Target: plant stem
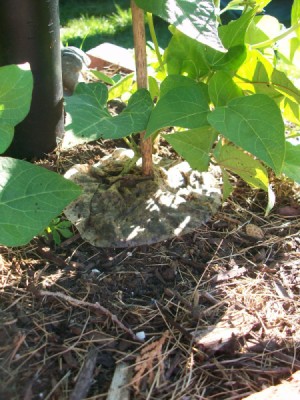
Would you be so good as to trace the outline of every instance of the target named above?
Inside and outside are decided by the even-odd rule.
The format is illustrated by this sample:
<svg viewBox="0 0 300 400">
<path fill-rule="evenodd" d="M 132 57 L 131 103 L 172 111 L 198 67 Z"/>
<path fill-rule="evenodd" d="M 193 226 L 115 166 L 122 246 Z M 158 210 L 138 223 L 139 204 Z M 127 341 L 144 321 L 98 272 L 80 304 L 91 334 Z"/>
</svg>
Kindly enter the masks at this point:
<svg viewBox="0 0 300 400">
<path fill-rule="evenodd" d="M 138 147 L 136 143 L 132 137 L 130 136 L 128 137 L 123 137 L 123 139 L 130 149 L 134 151 L 134 154 L 140 157 L 140 152 Z"/>
<path fill-rule="evenodd" d="M 298 21 L 298 22 L 286 30 L 284 32 L 273 38 L 265 41 L 263 42 L 258 43 L 251 46 L 253 49 L 257 49 L 270 46 L 286 37 L 294 31 L 300 27 L 300 21 Z"/>
<path fill-rule="evenodd" d="M 137 83 L 138 88 L 148 88 L 147 66 L 146 47 L 145 27 L 144 22 L 144 14 L 143 10 L 138 7 L 133 0 L 131 0 L 131 7 L 133 27 L 133 32 L 135 52 L 136 71 L 136 75 Z M 151 138 L 145 139 L 145 132 L 140 132 L 141 141 L 140 146 L 142 158 L 142 169 L 143 175 L 148 176 L 153 175 L 152 148 L 152 142 Z"/>
<path fill-rule="evenodd" d="M 147 20 L 151 37 L 152 41 L 153 42 L 156 54 L 160 67 L 161 71 L 166 75 L 166 71 L 165 70 L 164 65 L 160 52 L 156 34 L 153 21 L 153 17 L 152 13 L 147 12 Z"/>
</svg>

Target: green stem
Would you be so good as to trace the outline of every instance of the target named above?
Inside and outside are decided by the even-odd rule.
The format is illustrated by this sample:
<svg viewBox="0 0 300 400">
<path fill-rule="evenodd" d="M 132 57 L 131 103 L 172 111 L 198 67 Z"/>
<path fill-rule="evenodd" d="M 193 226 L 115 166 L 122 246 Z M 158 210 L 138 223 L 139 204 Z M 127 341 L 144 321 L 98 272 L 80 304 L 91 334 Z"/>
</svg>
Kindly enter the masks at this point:
<svg viewBox="0 0 300 400">
<path fill-rule="evenodd" d="M 129 148 L 134 151 L 134 154 L 139 157 L 140 157 L 140 152 L 138 147 L 136 143 L 133 138 L 129 136 L 129 138 L 127 137 L 123 137 L 123 139 Z"/>
<path fill-rule="evenodd" d="M 277 42 L 283 39 L 300 27 L 300 19 L 298 22 L 286 30 L 284 32 L 273 38 L 265 41 L 263 42 L 258 43 L 251 46 L 253 49 L 257 49 L 271 46 Z"/>
<path fill-rule="evenodd" d="M 166 75 L 166 71 L 165 70 L 164 65 L 159 49 L 159 47 L 153 21 L 153 17 L 152 13 L 147 12 L 147 20 L 151 37 L 152 41 L 153 42 L 156 54 L 160 67 L 161 71 Z"/>
</svg>

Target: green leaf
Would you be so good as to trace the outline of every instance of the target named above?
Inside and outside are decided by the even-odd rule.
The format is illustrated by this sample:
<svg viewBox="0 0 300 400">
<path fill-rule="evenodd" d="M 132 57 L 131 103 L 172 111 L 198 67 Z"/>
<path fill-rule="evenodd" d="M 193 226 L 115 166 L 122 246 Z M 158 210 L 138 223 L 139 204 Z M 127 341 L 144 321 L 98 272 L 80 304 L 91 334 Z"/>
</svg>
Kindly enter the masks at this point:
<svg viewBox="0 0 300 400">
<path fill-rule="evenodd" d="M 214 0 L 189 1 L 183 0 L 135 0 L 136 4 L 141 8 L 164 19 L 164 20 L 173 25 L 184 34 L 200 42 L 220 51 L 225 51 L 224 47 L 218 36 L 217 27 L 217 20 L 215 12 Z"/>
<path fill-rule="evenodd" d="M 236 45 L 238 46 L 231 47 L 226 54 L 218 53 L 222 55 L 220 57 L 209 60 L 208 59 L 209 54 L 213 51 L 206 51 L 207 60 L 210 64 L 211 69 L 215 70 L 236 71 L 243 63 L 247 57 L 247 51 L 246 46 L 242 45 Z"/>
<path fill-rule="evenodd" d="M 246 42 L 252 45 L 263 42 L 277 36 L 282 29 L 282 25 L 279 23 L 278 19 L 272 16 L 268 15 L 262 15 L 258 16 L 255 16 L 248 29 L 246 35 Z"/>
<path fill-rule="evenodd" d="M 73 237 L 74 234 L 73 233 L 70 229 L 71 228 L 67 229 L 63 229 L 59 228 L 58 231 L 61 236 L 66 239 L 71 238 L 69 237 Z"/>
<path fill-rule="evenodd" d="M 4 123 L 0 118 L 0 154 L 4 152 L 10 145 L 13 139 L 14 133 L 14 128 L 12 125 Z"/>
<path fill-rule="evenodd" d="M 222 168 L 221 167 L 222 172 L 223 186 L 223 201 L 226 201 L 229 196 L 230 196 L 234 189 L 229 179 L 229 176 L 226 170 Z"/>
<path fill-rule="evenodd" d="M 208 86 L 208 91 L 210 98 L 214 105 L 216 107 L 225 105 L 232 99 L 243 96 L 242 90 L 236 85 L 231 76 L 231 75 L 223 71 L 217 71 L 214 75 L 209 81 Z"/>
<path fill-rule="evenodd" d="M 191 130 L 188 130 L 183 132 L 179 132 L 167 135 L 163 135 L 164 139 L 168 141 L 177 153 L 185 159 L 190 165 L 192 169 L 196 169 L 200 171 L 207 171 L 210 159 L 210 152 L 213 144 L 216 139 L 217 134 L 213 128 L 209 126 L 203 126 L 203 127 Z"/>
<path fill-rule="evenodd" d="M 290 34 L 289 36 L 279 41 L 277 45 L 276 52 L 281 60 L 285 63 L 288 64 L 294 64 L 294 66 L 299 65 L 300 55 L 300 40 L 298 37 L 294 36 L 290 37 Z"/>
<path fill-rule="evenodd" d="M 286 143 L 286 154 L 282 171 L 286 176 L 292 179 L 296 182 L 300 184 L 300 145 L 299 141 L 293 140 L 288 140 Z"/>
<path fill-rule="evenodd" d="M 203 53 L 203 45 L 187 36 L 178 30 L 172 29 L 173 35 L 166 50 L 165 49 L 164 57 L 169 75 L 184 75 L 194 79 L 198 79 L 206 75 L 209 70 L 209 66 Z M 223 56 L 224 52 L 216 52 L 220 55 Z M 213 52 L 216 51 L 212 49 Z"/>
<path fill-rule="evenodd" d="M 158 102 L 151 114 L 147 127 L 146 136 L 147 137 L 160 129 L 172 126 L 190 129 L 198 128 L 207 124 L 207 116 L 209 109 L 207 91 L 206 85 L 200 83 L 196 86 L 190 86 L 190 85 L 178 87 L 168 91 Z"/>
<path fill-rule="evenodd" d="M 44 168 L 31 164 L 27 162 L 6 157 L 1 157 L 0 162 L 0 244 L 8 246 L 19 246 L 28 243 L 33 237 L 41 232 L 45 227 L 49 225 L 53 218 L 61 212 L 65 206 L 77 197 L 82 192 L 78 186 L 59 175 Z"/>
<path fill-rule="evenodd" d="M 294 0 L 293 2 L 291 14 L 291 23 L 292 25 L 296 25 L 300 20 L 300 0 Z M 296 31 L 297 36 L 300 41 L 300 27 L 298 27 Z"/>
<path fill-rule="evenodd" d="M 115 81 L 111 78 L 102 72 L 97 70 L 89 70 L 89 72 L 93 74 L 96 78 L 108 84 L 113 86 L 115 83 Z"/>
<path fill-rule="evenodd" d="M 160 96 L 161 98 L 166 95 L 169 91 L 175 88 L 184 87 L 188 87 L 188 86 L 192 87 L 196 87 L 199 85 L 195 80 L 191 79 L 188 77 L 180 75 L 170 75 L 161 83 L 160 90 Z"/>
<path fill-rule="evenodd" d="M 208 117 L 209 123 L 224 136 L 238 146 L 251 153 L 267 164 L 278 174 L 281 172 L 285 155 L 285 148 L 284 125 L 280 111 L 272 99 L 265 95 L 253 95 L 249 96 L 236 98 L 230 101 L 227 106 L 216 108 Z"/>
<path fill-rule="evenodd" d="M 125 101 L 129 99 L 130 93 L 134 90 L 133 83 L 134 77 L 134 73 L 131 73 L 116 82 L 113 86 L 109 88 L 108 96 L 108 100 L 112 100 L 118 98 L 120 98 Z"/>
<path fill-rule="evenodd" d="M 232 21 L 225 25 L 219 27 L 219 34 L 223 44 L 226 48 L 230 48 L 235 46 L 244 45 L 245 43 L 245 39 L 247 30 L 256 12 L 255 10 L 251 10 L 240 17 L 236 20 Z"/>
<path fill-rule="evenodd" d="M 60 235 L 57 230 L 52 230 L 52 232 L 51 232 L 54 243 L 58 246 L 61 244 L 61 239 Z"/>
<path fill-rule="evenodd" d="M 285 119 L 295 124 L 296 124 L 300 125 L 300 105 L 295 103 L 289 99 L 288 98 L 284 98 L 281 103 L 280 105 L 282 110 L 283 110 L 283 115 Z"/>
<path fill-rule="evenodd" d="M 29 64 L 25 64 L 22 66 L 13 65 L 5 66 L 0 68 L 0 154 L 4 152 L 9 146 L 13 138 L 14 127 L 25 118 L 28 113 L 30 108 L 33 85 L 33 80 L 31 71 L 27 69 Z"/>
<path fill-rule="evenodd" d="M 153 100 L 159 97 L 160 93 L 160 90 L 159 85 L 157 81 L 154 77 L 150 76 L 148 76 L 148 80 L 149 90 L 152 100 Z"/>
<path fill-rule="evenodd" d="M 90 99 L 92 99 L 94 104 L 102 108 L 102 107 L 106 106 L 107 100 L 108 102 L 108 93 L 106 85 L 97 82 L 93 82 L 88 84 L 84 83 L 80 83 L 76 86 L 75 91 L 73 95 L 77 100 L 81 95 L 81 98 Z M 67 100 L 74 98 L 72 97 Z"/>
<path fill-rule="evenodd" d="M 260 162 L 244 152 L 240 149 L 230 144 L 225 144 L 216 152 L 213 153 L 218 163 L 221 167 L 229 170 L 235 174 L 239 175 L 243 180 L 253 187 L 257 189 L 262 189 L 268 192 L 268 184 L 269 184 L 267 171 Z"/>
<path fill-rule="evenodd" d="M 240 86 L 242 90 L 254 93 L 261 93 L 269 95 L 270 97 L 277 98 L 284 96 L 296 103 L 300 104 L 300 92 L 287 77 L 283 72 L 276 70 L 270 62 L 257 50 L 253 50 L 248 53 L 248 57 L 245 63 L 238 70 L 234 79 L 236 83 Z"/>
<path fill-rule="evenodd" d="M 100 88 L 95 91 L 96 85 L 93 91 L 89 88 L 89 84 L 83 84 L 80 88 L 80 94 L 76 91 L 73 95 L 67 99 L 66 110 L 70 117 L 71 122 L 66 127 L 66 132 L 61 146 L 65 149 L 81 143 L 84 143 L 102 138 L 108 138 L 115 139 L 120 138 L 145 130 L 147 125 L 150 114 L 154 104 L 148 91 L 144 89 L 139 90 L 131 96 L 126 109 L 119 115 L 112 117 L 104 104 L 105 92 L 107 96 L 107 91 L 106 86 L 100 83 L 96 83 Z M 97 99 L 100 93 L 101 100 Z"/>
</svg>

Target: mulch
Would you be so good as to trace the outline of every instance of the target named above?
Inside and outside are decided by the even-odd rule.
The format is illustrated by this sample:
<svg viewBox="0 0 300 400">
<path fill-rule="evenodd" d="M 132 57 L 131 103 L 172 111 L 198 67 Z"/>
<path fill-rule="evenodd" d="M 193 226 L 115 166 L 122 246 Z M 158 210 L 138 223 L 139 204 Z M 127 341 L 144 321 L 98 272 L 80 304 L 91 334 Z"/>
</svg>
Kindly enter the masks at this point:
<svg viewBox="0 0 300 400">
<path fill-rule="evenodd" d="M 193 233 L 152 245 L 125 249 L 97 248 L 82 240 L 74 227 L 72 237 L 57 245 L 48 237 L 36 237 L 29 245 L 19 248 L 0 247 L 1 312 L 0 317 L 0 398 L 21 400 L 50 399 L 99 399 L 114 398 L 109 393 L 117 366 L 125 365 L 128 371 L 125 385 L 127 389 L 122 400 L 191 399 L 241 399 L 288 378 L 300 368 L 300 236 L 299 189 L 287 181 L 274 180 L 273 184 L 277 197 L 276 206 L 269 216 L 264 215 L 267 199 L 265 193 L 253 190 L 242 182 L 237 181 L 235 191 L 211 220 Z M 118 144 L 110 141 L 97 141 L 67 153 L 53 152 L 40 164 L 62 173 L 71 165 L 78 162 L 94 163 Z"/>
</svg>

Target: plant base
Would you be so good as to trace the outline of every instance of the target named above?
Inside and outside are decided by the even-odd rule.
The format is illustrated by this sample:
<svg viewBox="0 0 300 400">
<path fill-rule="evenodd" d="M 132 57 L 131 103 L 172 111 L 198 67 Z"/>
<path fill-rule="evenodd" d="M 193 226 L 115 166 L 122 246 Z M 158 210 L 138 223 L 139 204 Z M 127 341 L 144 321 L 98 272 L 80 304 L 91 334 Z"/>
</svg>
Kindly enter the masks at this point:
<svg viewBox="0 0 300 400">
<path fill-rule="evenodd" d="M 83 194 L 65 210 L 66 216 L 77 228 L 83 239 L 98 247 L 129 247 L 147 244 L 151 244 L 190 232 L 198 228 L 212 216 L 218 209 L 221 203 L 220 174 L 219 169 L 214 167 L 208 172 L 202 173 L 192 170 L 187 162 L 182 162 L 175 164 L 168 160 L 153 156 L 154 168 L 154 178 L 141 175 L 141 160 L 139 160 L 129 174 L 125 175 L 120 174 L 134 155 L 131 150 L 123 149 L 116 149 L 112 155 L 105 157 L 96 165 L 76 165 L 69 170 L 65 176 L 80 185 L 83 189 Z"/>
</svg>

